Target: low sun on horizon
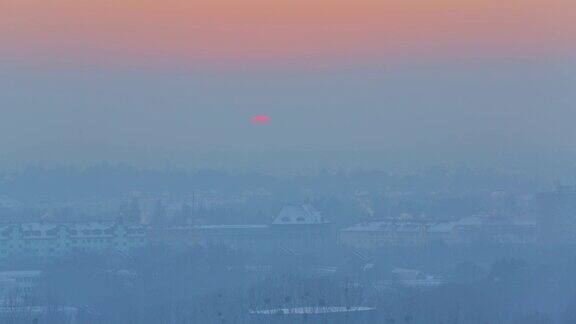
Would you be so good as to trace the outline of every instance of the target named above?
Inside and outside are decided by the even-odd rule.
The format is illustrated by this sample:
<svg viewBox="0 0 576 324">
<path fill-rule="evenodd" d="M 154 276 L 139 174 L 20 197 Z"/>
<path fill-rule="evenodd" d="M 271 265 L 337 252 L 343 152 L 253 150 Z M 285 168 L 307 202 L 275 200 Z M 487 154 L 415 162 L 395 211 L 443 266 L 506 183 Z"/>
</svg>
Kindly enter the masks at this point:
<svg viewBox="0 0 576 324">
<path fill-rule="evenodd" d="M 254 124 L 266 124 L 270 123 L 271 119 L 269 116 L 265 115 L 256 115 L 251 118 L 251 122 Z"/>
</svg>

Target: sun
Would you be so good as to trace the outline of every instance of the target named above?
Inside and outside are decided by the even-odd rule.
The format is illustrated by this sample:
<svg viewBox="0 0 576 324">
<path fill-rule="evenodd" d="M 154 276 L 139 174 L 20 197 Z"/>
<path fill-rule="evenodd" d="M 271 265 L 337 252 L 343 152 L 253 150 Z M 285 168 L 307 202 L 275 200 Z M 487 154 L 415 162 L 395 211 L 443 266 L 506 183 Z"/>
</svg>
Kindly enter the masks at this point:
<svg viewBox="0 0 576 324">
<path fill-rule="evenodd" d="M 256 115 L 251 118 L 251 122 L 254 124 L 266 124 L 270 123 L 271 119 L 269 116 L 265 115 Z"/>
</svg>

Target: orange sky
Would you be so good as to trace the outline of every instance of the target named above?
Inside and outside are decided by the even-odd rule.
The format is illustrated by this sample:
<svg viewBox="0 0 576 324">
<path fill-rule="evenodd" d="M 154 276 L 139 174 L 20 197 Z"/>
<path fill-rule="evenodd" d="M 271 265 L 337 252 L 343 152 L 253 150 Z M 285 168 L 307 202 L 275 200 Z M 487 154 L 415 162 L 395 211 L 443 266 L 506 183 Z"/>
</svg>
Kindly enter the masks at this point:
<svg viewBox="0 0 576 324">
<path fill-rule="evenodd" d="M 576 39 L 576 1 L 570 0 L 292 0 L 6 0 L 0 0 L 0 56 L 23 55 L 34 57 L 56 55 L 68 57 L 87 57 L 108 60 L 135 60 L 142 58 L 173 60 L 262 60 L 335 59 L 342 57 L 357 59 L 382 57 L 388 55 L 444 55 L 452 53 L 475 53 L 499 55 L 546 55 L 571 51 Z"/>
</svg>

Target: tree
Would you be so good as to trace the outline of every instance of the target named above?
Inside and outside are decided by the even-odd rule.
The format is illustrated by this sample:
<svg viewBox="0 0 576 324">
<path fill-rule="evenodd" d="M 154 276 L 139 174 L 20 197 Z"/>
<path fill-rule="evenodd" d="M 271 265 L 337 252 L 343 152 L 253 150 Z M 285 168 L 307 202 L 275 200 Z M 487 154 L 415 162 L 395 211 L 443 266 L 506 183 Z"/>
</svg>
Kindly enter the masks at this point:
<svg viewBox="0 0 576 324">
<path fill-rule="evenodd" d="M 137 198 L 133 198 L 131 202 L 127 211 L 127 219 L 131 222 L 135 223 L 139 223 L 141 220 L 141 210 L 139 202 Z"/>
<path fill-rule="evenodd" d="M 151 225 L 157 227 L 161 227 L 165 225 L 166 225 L 167 219 L 167 212 L 165 207 L 161 199 L 158 199 L 158 200 L 154 209 L 151 220 Z"/>
<path fill-rule="evenodd" d="M 193 213 L 191 208 L 187 203 L 183 203 L 180 211 L 177 215 L 177 217 L 176 222 L 180 225 L 191 225 L 192 223 L 193 217 Z"/>
</svg>

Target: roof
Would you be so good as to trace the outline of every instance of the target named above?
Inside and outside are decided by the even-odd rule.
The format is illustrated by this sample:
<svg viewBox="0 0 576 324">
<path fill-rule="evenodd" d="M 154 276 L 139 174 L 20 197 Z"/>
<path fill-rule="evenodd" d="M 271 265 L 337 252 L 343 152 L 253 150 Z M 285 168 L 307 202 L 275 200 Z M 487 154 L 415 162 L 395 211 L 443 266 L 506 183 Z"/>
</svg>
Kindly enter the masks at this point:
<svg viewBox="0 0 576 324">
<path fill-rule="evenodd" d="M 392 221 L 388 220 L 382 221 L 372 221 L 359 223 L 344 229 L 340 232 L 416 232 L 425 231 L 431 233 L 449 233 L 453 231 L 455 227 L 470 227 L 477 228 L 488 225 L 485 220 L 477 216 L 469 216 L 453 222 L 433 223 L 424 223 L 405 221 Z M 521 227 L 534 227 L 538 224 L 535 220 L 517 219 L 507 219 L 492 223 L 498 225 L 500 224 Z"/>
<path fill-rule="evenodd" d="M 33 222 L 29 223 L 6 224 L 0 227 L 0 232 L 3 238 L 9 237 L 11 232 L 21 232 L 23 237 L 31 238 L 56 237 L 59 231 L 63 231 L 72 236 L 77 237 L 90 237 L 88 236 L 98 237 L 114 235 L 115 229 L 121 227 L 125 228 L 129 235 L 137 234 L 142 235 L 144 234 L 143 227 L 138 225 L 127 225 L 129 226 L 118 225 L 111 222 L 68 223 L 50 223 Z"/>
<path fill-rule="evenodd" d="M 262 310 L 253 310 L 249 312 L 252 314 L 265 315 L 288 314 L 319 314 L 334 313 L 349 312 L 372 311 L 376 308 L 368 307 L 353 307 L 331 306 L 320 307 L 316 306 L 317 307 L 307 307 L 285 308 L 272 309 Z"/>
<path fill-rule="evenodd" d="M 23 205 L 17 200 L 16 200 L 4 195 L 0 195 L 0 208 L 13 209 L 15 209 L 20 207 Z"/>
<path fill-rule="evenodd" d="M 422 272 L 419 270 L 414 269 L 398 268 L 394 268 L 392 271 L 393 274 L 403 276 L 416 276 L 420 274 Z"/>
<path fill-rule="evenodd" d="M 325 224 L 329 223 L 323 216 L 321 213 L 309 205 L 296 205 L 294 206 L 287 206 L 282 209 L 276 218 L 273 222 L 273 225 L 287 225 L 310 224 Z"/>
<path fill-rule="evenodd" d="M 366 222 L 357 224 L 342 230 L 346 232 L 420 232 L 424 230 L 426 224 L 413 222 L 402 222 L 380 221 L 373 221 L 371 222 Z"/>
<path fill-rule="evenodd" d="M 457 221 L 456 224 L 462 226 L 481 226 L 482 224 L 482 220 L 480 217 L 476 216 L 468 216 L 470 217 L 465 217 Z"/>
<path fill-rule="evenodd" d="M 47 314 L 50 312 L 56 312 L 60 315 L 69 316 L 76 316 L 78 309 L 74 307 L 70 306 L 56 306 L 54 310 L 52 307 L 44 306 L 0 306 L 0 315 L 4 316 L 8 314 L 21 314 L 19 313 L 30 314 L 36 316 L 39 314 Z"/>
<path fill-rule="evenodd" d="M 263 229 L 268 228 L 268 225 L 262 225 L 258 224 L 252 225 L 253 224 L 249 224 L 247 225 L 205 225 L 197 226 L 196 228 L 201 230 L 220 229 Z"/>
<path fill-rule="evenodd" d="M 42 273 L 42 271 L 36 270 L 17 270 L 15 271 L 0 271 L 0 278 L 4 279 L 6 278 L 27 277 L 31 277 L 40 276 Z"/>
<path fill-rule="evenodd" d="M 428 232 L 437 233 L 445 233 L 450 232 L 453 230 L 457 223 L 451 222 L 447 223 L 440 223 L 432 225 L 428 228 Z"/>
</svg>

